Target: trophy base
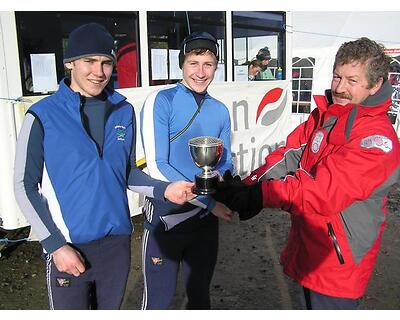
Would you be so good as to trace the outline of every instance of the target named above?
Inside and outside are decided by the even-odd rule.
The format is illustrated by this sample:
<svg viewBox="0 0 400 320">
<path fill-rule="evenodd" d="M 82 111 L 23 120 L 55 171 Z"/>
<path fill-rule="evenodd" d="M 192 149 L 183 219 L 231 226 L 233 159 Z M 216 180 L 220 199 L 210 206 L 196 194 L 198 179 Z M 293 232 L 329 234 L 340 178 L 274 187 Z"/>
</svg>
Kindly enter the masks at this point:
<svg viewBox="0 0 400 320">
<path fill-rule="evenodd" d="M 218 176 L 216 175 L 217 176 L 205 178 L 197 176 L 195 178 L 195 186 L 193 189 L 193 193 L 199 195 L 208 195 L 216 193 L 216 186 L 218 182 Z"/>
</svg>

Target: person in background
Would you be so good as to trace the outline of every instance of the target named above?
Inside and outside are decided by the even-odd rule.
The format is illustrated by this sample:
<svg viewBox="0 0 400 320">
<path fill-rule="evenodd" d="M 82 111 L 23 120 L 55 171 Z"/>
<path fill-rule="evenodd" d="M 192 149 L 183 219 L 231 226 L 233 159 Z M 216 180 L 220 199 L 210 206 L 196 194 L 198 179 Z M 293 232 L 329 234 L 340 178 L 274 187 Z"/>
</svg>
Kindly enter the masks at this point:
<svg viewBox="0 0 400 320">
<path fill-rule="evenodd" d="M 291 227 L 286 246 L 281 255 L 281 262 L 285 273 L 303 287 L 305 306 L 309 309 L 357 309 L 361 298 L 365 292 L 374 267 L 386 221 L 386 198 L 392 186 L 400 180 L 400 144 L 387 113 L 391 105 L 392 88 L 388 80 L 390 58 L 385 54 L 383 45 L 364 37 L 357 40 L 343 43 L 336 54 L 330 91 L 324 96 L 315 96 L 317 107 L 310 115 L 307 121 L 301 124 L 288 136 L 284 147 L 279 148 L 266 157 L 264 165 L 253 171 L 242 183 L 239 177 L 233 178 L 229 172 L 225 173 L 225 182 L 221 183 L 215 198 L 240 214 L 240 219 L 246 220 L 259 213 L 262 208 L 281 208 L 291 214 Z"/>
<path fill-rule="evenodd" d="M 132 231 L 127 195 L 127 185 L 132 190 L 157 198 L 162 203 L 168 200 L 181 204 L 193 198 L 191 191 L 193 183 L 183 181 L 171 183 L 154 180 L 135 166 L 136 127 L 134 109 L 123 96 L 107 86 L 110 80 L 115 62 L 113 38 L 103 26 L 96 23 L 88 23 L 71 31 L 64 57 L 65 67 L 70 70 L 70 78 L 62 79 L 56 92 L 31 106 L 27 112 L 18 137 L 15 160 L 14 183 L 16 200 L 42 245 L 46 259 L 46 276 L 50 309 L 118 309 L 122 301 L 130 266 L 130 238 Z"/>
<path fill-rule="evenodd" d="M 256 56 L 256 59 L 262 62 L 263 67 L 260 73 L 256 76 L 255 80 L 274 80 L 275 78 L 268 66 L 271 59 L 271 55 L 268 46 L 261 48 L 258 52 Z"/>
<path fill-rule="evenodd" d="M 182 82 L 157 91 L 148 96 L 141 111 L 142 137 L 148 169 L 151 176 L 164 181 L 191 180 L 201 171 L 194 163 L 189 152 L 188 141 L 192 138 L 200 136 L 212 136 L 222 139 L 224 144 L 223 156 L 215 169 L 221 173 L 232 168 L 230 144 L 230 117 L 227 107 L 209 94 L 207 90 L 214 77 L 218 59 L 218 43 L 212 35 L 206 32 L 194 32 L 185 38 L 180 46 L 179 63 L 183 73 Z M 142 309 L 168 309 L 173 299 L 176 287 L 179 268 L 182 268 L 187 297 L 186 309 L 210 309 L 210 284 L 217 259 L 218 245 L 218 218 L 230 221 L 232 214 L 231 210 L 211 197 L 202 195 L 183 205 L 176 205 L 146 197 L 144 208 L 145 217 L 142 253 L 143 263 L 144 287 Z"/>
<path fill-rule="evenodd" d="M 263 67 L 263 66 L 262 62 L 256 59 L 253 60 L 245 64 L 249 65 L 248 66 L 248 81 L 254 81 L 256 77 L 261 71 Z"/>
</svg>

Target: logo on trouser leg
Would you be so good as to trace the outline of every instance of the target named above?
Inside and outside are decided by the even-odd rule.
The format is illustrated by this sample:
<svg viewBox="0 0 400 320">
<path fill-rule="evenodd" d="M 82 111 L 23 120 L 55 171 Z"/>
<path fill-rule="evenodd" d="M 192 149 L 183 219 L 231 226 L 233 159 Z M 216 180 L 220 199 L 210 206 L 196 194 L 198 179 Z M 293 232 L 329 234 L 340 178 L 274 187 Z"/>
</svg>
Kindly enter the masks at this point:
<svg viewBox="0 0 400 320">
<path fill-rule="evenodd" d="M 162 265 L 163 263 L 163 259 L 159 257 L 151 257 L 151 258 L 153 265 Z"/>
<path fill-rule="evenodd" d="M 59 287 L 69 287 L 71 284 L 71 279 L 69 278 L 58 278 L 57 276 L 56 281 L 56 286 Z"/>
</svg>

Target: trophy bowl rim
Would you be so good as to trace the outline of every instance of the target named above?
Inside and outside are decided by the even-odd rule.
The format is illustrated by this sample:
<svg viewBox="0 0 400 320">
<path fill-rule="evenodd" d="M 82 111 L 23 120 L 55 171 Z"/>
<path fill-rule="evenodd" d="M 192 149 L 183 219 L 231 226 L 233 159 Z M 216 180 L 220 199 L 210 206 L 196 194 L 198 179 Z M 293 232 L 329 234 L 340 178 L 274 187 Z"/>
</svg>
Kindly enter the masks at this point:
<svg viewBox="0 0 400 320">
<path fill-rule="evenodd" d="M 221 145 L 223 145 L 223 140 L 219 138 L 211 136 L 198 136 L 200 137 L 191 138 L 188 143 L 190 147 L 215 147 Z M 192 141 L 200 139 L 203 138 L 205 139 L 208 138 L 213 140 L 217 140 L 214 142 L 204 143 L 196 144 Z"/>
</svg>

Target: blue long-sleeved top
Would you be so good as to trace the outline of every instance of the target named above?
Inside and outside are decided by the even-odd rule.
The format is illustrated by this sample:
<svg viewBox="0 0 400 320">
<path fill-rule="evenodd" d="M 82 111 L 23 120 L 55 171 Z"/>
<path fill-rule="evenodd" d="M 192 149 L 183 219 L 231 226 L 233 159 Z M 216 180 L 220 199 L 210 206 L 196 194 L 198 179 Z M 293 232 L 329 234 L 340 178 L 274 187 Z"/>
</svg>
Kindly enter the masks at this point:
<svg viewBox="0 0 400 320">
<path fill-rule="evenodd" d="M 100 117 L 92 117 L 93 122 L 100 121 L 104 127 L 100 131 L 103 135 L 103 139 L 94 140 L 85 125 L 81 96 L 69 88 L 67 78 L 61 82 L 57 92 L 33 105 L 26 114 L 17 142 L 14 178 L 15 194 L 17 202 L 39 239 L 45 251 L 51 253 L 66 243 L 84 243 L 110 235 L 130 234 L 132 230 L 126 192 L 126 188 L 163 200 L 163 196 L 168 183 L 152 179 L 135 166 L 135 144 L 136 130 L 134 109 L 123 96 L 112 90 L 104 90 L 106 97 L 104 119 Z M 91 123 L 92 132 L 96 130 L 96 123 Z"/>
<path fill-rule="evenodd" d="M 230 133 L 231 129 L 229 112 L 225 105 L 206 93 L 198 115 L 188 129 L 174 141 L 170 142 L 170 139 L 180 132 L 188 123 L 197 109 L 198 105 L 192 92 L 180 83 L 150 94 L 146 100 L 141 112 L 141 132 L 148 170 L 152 177 L 165 181 L 172 181 L 183 180 L 194 181 L 195 175 L 202 171 L 194 164 L 189 151 L 188 141 L 192 138 L 200 136 L 213 136 L 222 139 L 224 143 L 224 152 L 222 158 L 215 169 L 222 174 L 228 169 L 232 170 L 232 161 L 230 147 Z M 215 207 L 215 201 L 209 196 L 199 196 L 193 201 L 180 206 L 167 202 L 161 202 L 154 199 L 147 199 L 145 208 L 147 220 L 150 226 L 162 231 L 167 231 L 173 229 L 185 230 L 198 227 L 213 217 L 207 213 Z"/>
</svg>

